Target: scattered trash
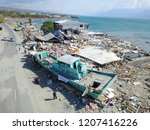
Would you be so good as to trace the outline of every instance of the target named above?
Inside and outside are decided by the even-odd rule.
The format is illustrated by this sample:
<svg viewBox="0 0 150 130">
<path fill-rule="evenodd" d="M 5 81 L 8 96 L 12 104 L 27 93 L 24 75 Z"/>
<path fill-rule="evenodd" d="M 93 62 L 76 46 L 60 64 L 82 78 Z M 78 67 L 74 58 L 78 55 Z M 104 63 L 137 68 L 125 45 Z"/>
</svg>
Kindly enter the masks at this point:
<svg viewBox="0 0 150 130">
<path fill-rule="evenodd" d="M 115 97 L 115 95 L 112 88 L 108 88 L 104 93 L 104 94 L 107 98 L 111 99 Z"/>
<path fill-rule="evenodd" d="M 150 83 L 144 83 L 146 86 L 150 88 Z"/>
<path fill-rule="evenodd" d="M 125 90 L 123 88 L 119 87 L 117 87 L 117 90 L 122 93 L 126 94 Z"/>
<path fill-rule="evenodd" d="M 97 105 L 93 103 L 89 103 L 89 107 L 93 110 L 98 109 L 98 106 Z"/>
<path fill-rule="evenodd" d="M 138 102 L 139 100 L 140 99 L 136 96 L 133 96 L 129 97 L 129 99 L 135 102 Z"/>
<path fill-rule="evenodd" d="M 142 83 L 138 82 L 137 82 L 132 83 L 136 86 L 142 85 Z"/>
<path fill-rule="evenodd" d="M 150 83 L 150 78 L 147 78 L 144 80 Z"/>
</svg>

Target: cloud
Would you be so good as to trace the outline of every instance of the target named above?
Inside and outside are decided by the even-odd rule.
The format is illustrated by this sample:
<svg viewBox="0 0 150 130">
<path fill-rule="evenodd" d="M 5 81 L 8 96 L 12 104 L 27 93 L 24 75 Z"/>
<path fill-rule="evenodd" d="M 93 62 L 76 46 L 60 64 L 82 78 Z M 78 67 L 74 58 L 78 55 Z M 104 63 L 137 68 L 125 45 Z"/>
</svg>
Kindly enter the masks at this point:
<svg viewBox="0 0 150 130">
<path fill-rule="evenodd" d="M 150 0 L 104 0 L 106 1 L 97 0 L 97 3 L 96 1 L 94 2 L 93 2 L 92 6 L 96 8 L 93 10 L 98 10 L 96 9 L 103 10 L 108 10 L 120 8 L 124 9 L 126 8 L 130 9 L 139 8 L 150 8 Z"/>
<path fill-rule="evenodd" d="M 37 2 L 41 0 L 0 0 L 0 3 L 26 3 L 31 2 L 29 3 L 33 2 Z"/>
<path fill-rule="evenodd" d="M 54 12 L 70 14 L 74 14 L 87 15 L 93 14 L 95 12 L 102 10 L 108 10 L 122 8 L 122 9 L 126 8 L 130 9 L 139 8 L 150 8 L 150 0 L 0 0 L 0 4 L 12 7 L 14 7 L 26 9 L 30 9 L 37 10 Z"/>
<path fill-rule="evenodd" d="M 116 2 L 116 7 L 123 8 L 127 8 L 131 9 L 138 8 L 150 8 L 150 0 L 120 0 L 117 4 Z"/>
</svg>

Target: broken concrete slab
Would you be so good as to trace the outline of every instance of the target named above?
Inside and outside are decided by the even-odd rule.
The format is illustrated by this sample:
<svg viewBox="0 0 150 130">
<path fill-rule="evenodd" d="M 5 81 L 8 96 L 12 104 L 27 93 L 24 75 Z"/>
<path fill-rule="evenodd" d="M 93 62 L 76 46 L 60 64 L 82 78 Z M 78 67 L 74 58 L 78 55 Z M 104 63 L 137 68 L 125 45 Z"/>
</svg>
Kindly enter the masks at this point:
<svg viewBox="0 0 150 130">
<path fill-rule="evenodd" d="M 101 65 L 102 65 L 113 62 L 118 61 L 119 61 L 122 59 L 118 57 L 117 58 L 116 54 L 110 51 L 100 49 L 99 47 L 85 47 L 85 48 L 80 50 L 80 51 L 77 55 L 90 60 L 95 62 L 96 63 L 100 64 Z"/>
</svg>

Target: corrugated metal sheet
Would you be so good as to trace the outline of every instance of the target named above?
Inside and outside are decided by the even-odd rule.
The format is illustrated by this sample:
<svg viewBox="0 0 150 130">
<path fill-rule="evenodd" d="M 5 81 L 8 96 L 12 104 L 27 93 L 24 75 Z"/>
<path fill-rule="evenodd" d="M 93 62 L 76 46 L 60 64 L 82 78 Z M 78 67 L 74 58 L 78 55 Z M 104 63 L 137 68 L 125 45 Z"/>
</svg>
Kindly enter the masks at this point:
<svg viewBox="0 0 150 130">
<path fill-rule="evenodd" d="M 51 39 L 55 39 L 59 41 L 60 41 L 60 39 L 56 37 L 51 33 L 48 34 L 43 36 L 39 36 L 35 35 L 36 38 L 42 41 L 46 41 L 44 42 L 51 40 Z"/>
</svg>

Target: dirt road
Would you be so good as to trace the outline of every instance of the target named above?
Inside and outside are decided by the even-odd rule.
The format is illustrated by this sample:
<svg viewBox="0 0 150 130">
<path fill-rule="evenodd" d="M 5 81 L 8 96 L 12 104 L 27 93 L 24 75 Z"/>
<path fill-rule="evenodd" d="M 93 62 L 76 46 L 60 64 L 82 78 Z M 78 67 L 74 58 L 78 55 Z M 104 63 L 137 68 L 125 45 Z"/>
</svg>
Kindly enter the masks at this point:
<svg viewBox="0 0 150 130">
<path fill-rule="evenodd" d="M 21 54 L 18 53 L 21 53 L 16 50 L 20 48 L 15 44 L 19 44 L 19 40 L 15 33 L 12 29 L 10 29 L 6 24 L 2 24 L 4 25 L 1 25 L 3 29 L 0 33 L 0 40 L 4 38 L 2 37 L 7 37 L 7 39 L 3 41 L 0 41 L 0 112 L 37 112 L 39 111 L 35 104 L 34 99 L 30 90 L 29 89 L 28 81 L 24 75 L 24 73 L 22 67 L 20 63 L 20 58 Z M 14 39 L 14 42 L 10 42 L 9 39 L 12 38 Z"/>
</svg>

